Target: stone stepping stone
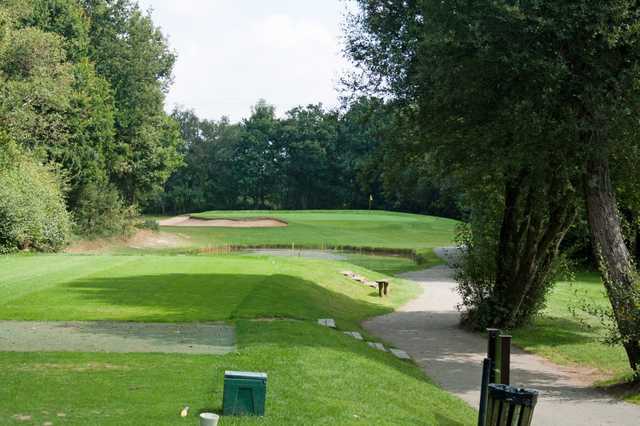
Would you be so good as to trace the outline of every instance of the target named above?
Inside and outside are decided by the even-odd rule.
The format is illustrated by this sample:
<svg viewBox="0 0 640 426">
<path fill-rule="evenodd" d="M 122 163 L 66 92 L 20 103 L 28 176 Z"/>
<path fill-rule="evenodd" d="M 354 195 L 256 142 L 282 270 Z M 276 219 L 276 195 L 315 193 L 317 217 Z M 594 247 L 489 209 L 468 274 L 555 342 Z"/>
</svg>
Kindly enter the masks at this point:
<svg viewBox="0 0 640 426">
<path fill-rule="evenodd" d="M 319 319 L 318 322 L 320 325 L 331 328 L 336 328 L 335 320 L 333 319 Z"/>
<path fill-rule="evenodd" d="M 408 353 L 402 350 L 392 348 L 390 351 L 393 355 L 400 359 L 406 360 L 410 360 L 411 358 Z"/>
<path fill-rule="evenodd" d="M 343 333 L 347 335 L 348 335 L 356 339 L 357 340 L 363 340 L 363 339 L 362 335 L 358 332 L 352 331 L 347 331 Z"/>
<path fill-rule="evenodd" d="M 386 350 L 383 344 L 382 343 L 372 342 L 367 342 L 368 345 L 373 348 L 377 349 L 381 351 L 386 352 Z"/>
</svg>

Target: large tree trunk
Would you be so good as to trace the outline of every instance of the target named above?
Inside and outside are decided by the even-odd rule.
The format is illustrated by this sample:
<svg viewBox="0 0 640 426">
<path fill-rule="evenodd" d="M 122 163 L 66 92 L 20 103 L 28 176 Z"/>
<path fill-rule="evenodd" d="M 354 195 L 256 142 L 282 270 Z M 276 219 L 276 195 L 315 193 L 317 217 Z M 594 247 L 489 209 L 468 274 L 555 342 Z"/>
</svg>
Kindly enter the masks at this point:
<svg viewBox="0 0 640 426">
<path fill-rule="evenodd" d="M 638 299 L 638 277 L 632 262 L 631 256 L 624 240 L 620 224 L 615 197 L 612 187 L 609 172 L 609 165 L 606 152 L 588 161 L 584 187 L 588 214 L 588 219 L 596 257 L 600 268 L 608 296 L 612 306 L 614 316 L 632 369 L 637 372 L 640 368 L 640 344 L 638 332 L 640 325 L 636 323 L 640 318 L 640 307 Z"/>
<path fill-rule="evenodd" d="M 505 187 L 505 203 L 499 238 L 496 263 L 496 280 L 492 298 L 494 306 L 493 327 L 508 328 L 520 325 L 528 321 L 542 305 L 546 291 L 550 283 L 553 264 L 558 255 L 558 247 L 572 223 L 575 215 L 574 191 L 567 177 L 557 176 L 550 180 L 545 177 L 536 177 L 523 170 L 516 178 L 508 181 Z"/>
</svg>

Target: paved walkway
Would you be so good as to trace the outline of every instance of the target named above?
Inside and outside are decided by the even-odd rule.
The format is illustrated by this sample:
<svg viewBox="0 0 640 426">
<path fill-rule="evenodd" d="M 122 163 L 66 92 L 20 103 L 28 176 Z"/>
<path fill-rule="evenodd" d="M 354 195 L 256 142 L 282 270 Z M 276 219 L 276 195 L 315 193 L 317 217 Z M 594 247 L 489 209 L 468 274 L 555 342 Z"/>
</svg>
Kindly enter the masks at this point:
<svg viewBox="0 0 640 426">
<path fill-rule="evenodd" d="M 458 328 L 459 314 L 455 307 L 460 300 L 456 291 L 451 268 L 444 266 L 439 266 L 428 270 L 404 274 L 403 278 L 417 281 L 423 288 L 423 294 L 394 313 L 369 320 L 363 325 L 369 332 L 408 352 L 430 377 L 448 391 L 458 396 L 474 407 L 478 407 L 481 370 L 481 363 L 486 353 L 486 338 Z M 640 406 L 617 401 L 602 392 L 589 388 L 589 383 L 584 381 L 579 373 L 574 370 L 556 365 L 538 356 L 514 350 L 512 354 L 512 384 L 539 390 L 541 394 L 532 423 L 537 426 L 607 425 L 626 426 L 640 426 Z M 447 252 L 442 250 L 438 254 L 445 257 Z"/>
</svg>

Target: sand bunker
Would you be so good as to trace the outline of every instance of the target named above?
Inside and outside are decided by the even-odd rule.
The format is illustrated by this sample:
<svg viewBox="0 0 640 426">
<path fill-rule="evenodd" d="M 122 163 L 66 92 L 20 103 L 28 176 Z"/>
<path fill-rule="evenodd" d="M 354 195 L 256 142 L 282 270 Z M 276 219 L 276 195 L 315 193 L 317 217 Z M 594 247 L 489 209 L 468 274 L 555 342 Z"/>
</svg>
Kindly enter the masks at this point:
<svg viewBox="0 0 640 426">
<path fill-rule="evenodd" d="M 271 218 L 232 219 L 201 219 L 188 216 L 178 216 L 172 218 L 159 221 L 160 226 L 191 227 L 218 227 L 241 228 L 254 228 L 277 227 L 285 227 L 289 225 L 286 222 Z"/>
</svg>

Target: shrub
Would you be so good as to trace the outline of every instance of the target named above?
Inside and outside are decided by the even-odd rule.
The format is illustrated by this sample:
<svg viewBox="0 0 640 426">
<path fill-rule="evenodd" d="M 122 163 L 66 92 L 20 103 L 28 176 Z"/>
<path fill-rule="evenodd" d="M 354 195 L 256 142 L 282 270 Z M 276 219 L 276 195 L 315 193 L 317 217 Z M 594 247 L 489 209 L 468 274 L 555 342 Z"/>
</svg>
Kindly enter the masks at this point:
<svg viewBox="0 0 640 426">
<path fill-rule="evenodd" d="M 462 298 L 463 324 L 471 328 L 481 330 L 487 327 L 508 329 L 529 323 L 544 308 L 546 296 L 559 274 L 566 268 L 564 256 L 559 252 L 559 246 L 574 217 L 575 209 L 575 197 L 571 196 L 571 188 L 554 192 L 554 186 L 540 184 L 534 179 L 521 181 L 518 185 L 505 185 L 504 196 L 497 191 L 494 197 L 487 191 L 479 197 L 473 199 L 474 205 L 473 212 L 467 224 L 461 227 L 458 237 L 458 244 L 464 248 L 456 273 L 459 292 Z"/>
<path fill-rule="evenodd" d="M 134 220 L 138 215 L 137 208 L 130 206 L 125 206 L 118 191 L 113 185 L 106 183 L 92 183 L 87 184 L 81 189 L 74 214 L 75 218 L 75 232 L 81 236 L 90 237 L 128 236 L 132 234 L 134 226 Z"/>
<path fill-rule="evenodd" d="M 147 229 L 152 231 L 156 231 L 156 232 L 160 230 L 160 226 L 159 222 L 155 220 L 148 219 L 141 222 L 140 221 L 137 225 L 136 223 L 136 228 L 141 229 Z"/>
<path fill-rule="evenodd" d="M 61 181 L 54 170 L 38 161 L 33 155 L 21 149 L 4 135 L 0 134 L 0 253 L 7 253 L 19 250 L 56 251 L 65 245 L 70 235 L 71 223 L 70 217 L 65 207 Z"/>
<path fill-rule="evenodd" d="M 462 323 L 470 328 L 481 330 L 489 326 L 495 316 L 494 307 L 491 302 L 496 274 L 496 264 L 495 260 L 497 245 L 494 236 L 486 234 L 486 228 L 478 227 L 474 233 L 470 224 L 460 224 L 456 241 L 458 246 L 462 248 L 463 253 L 457 261 L 455 278 L 458 284 L 458 291 L 462 299 L 462 303 L 459 307 L 462 311 Z"/>
</svg>

